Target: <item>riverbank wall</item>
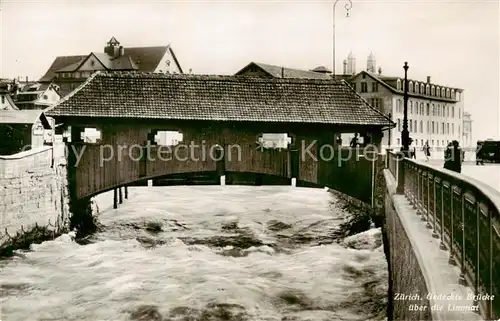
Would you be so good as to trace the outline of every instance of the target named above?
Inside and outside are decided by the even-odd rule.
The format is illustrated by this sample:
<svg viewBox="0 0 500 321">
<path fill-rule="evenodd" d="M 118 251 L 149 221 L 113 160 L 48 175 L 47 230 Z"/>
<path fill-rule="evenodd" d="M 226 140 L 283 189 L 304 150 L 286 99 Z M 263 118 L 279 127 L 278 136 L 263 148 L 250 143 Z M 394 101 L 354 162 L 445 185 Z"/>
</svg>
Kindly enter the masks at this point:
<svg viewBox="0 0 500 321">
<path fill-rule="evenodd" d="M 29 244 L 51 239 L 69 230 L 69 202 L 67 178 L 67 170 L 64 144 L 53 146 L 46 146 L 7 156 L 0 156 L 0 256 L 10 255 L 14 249 L 29 248 Z"/>
</svg>

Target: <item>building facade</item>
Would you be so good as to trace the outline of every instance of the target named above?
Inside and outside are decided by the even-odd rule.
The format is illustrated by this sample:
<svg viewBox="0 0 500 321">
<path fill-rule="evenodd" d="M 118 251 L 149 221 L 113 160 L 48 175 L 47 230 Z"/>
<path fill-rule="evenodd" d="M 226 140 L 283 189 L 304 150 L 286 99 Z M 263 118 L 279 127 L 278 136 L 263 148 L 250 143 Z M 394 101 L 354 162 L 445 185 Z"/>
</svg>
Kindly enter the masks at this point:
<svg viewBox="0 0 500 321">
<path fill-rule="evenodd" d="M 427 142 L 433 148 L 445 147 L 450 142 L 457 139 L 463 147 L 463 116 L 464 110 L 462 89 L 439 85 L 431 82 L 431 77 L 427 77 L 427 81 L 408 80 L 408 129 L 416 147 L 421 147 Z M 401 132 L 403 128 L 404 90 L 404 78 L 383 76 L 379 70 L 378 74 L 363 71 L 354 76 L 350 81 L 355 90 L 374 107 L 390 117 L 398 126 L 384 134 L 383 145 L 393 148 L 401 148 Z"/>
<path fill-rule="evenodd" d="M 476 146 L 476 142 L 473 141 L 472 128 L 472 122 L 471 114 L 468 112 L 464 112 L 463 115 L 463 146 L 468 147 L 472 147 Z"/>
<path fill-rule="evenodd" d="M 21 89 L 16 92 L 14 96 L 14 100 L 19 109 L 24 110 L 36 109 L 41 110 L 45 109 L 58 101 L 61 97 L 59 93 L 59 86 L 53 83 L 32 83 L 26 85 Z"/>
<path fill-rule="evenodd" d="M 80 85 L 95 71 L 131 71 L 161 73 L 183 73 L 182 69 L 170 45 L 165 46 L 143 47 L 126 47 L 121 46 L 119 41 L 113 37 L 107 42 L 103 53 L 95 52 L 86 55 L 68 56 L 60 56 L 56 58 L 45 74 L 39 81 L 42 83 L 56 83 L 60 88 L 60 93 L 63 97 L 75 89 Z"/>
</svg>

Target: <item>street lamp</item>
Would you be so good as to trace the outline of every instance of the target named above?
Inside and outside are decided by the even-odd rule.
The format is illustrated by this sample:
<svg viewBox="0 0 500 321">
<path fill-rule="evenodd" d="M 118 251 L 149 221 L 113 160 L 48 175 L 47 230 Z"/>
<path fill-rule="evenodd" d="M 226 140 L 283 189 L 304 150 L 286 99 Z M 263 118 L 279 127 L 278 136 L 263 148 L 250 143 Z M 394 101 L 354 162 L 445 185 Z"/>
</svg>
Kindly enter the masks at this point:
<svg viewBox="0 0 500 321">
<path fill-rule="evenodd" d="M 339 1 L 340 0 L 336 0 L 334 3 L 333 8 L 333 70 L 332 68 L 333 75 L 334 80 L 336 75 L 335 70 L 335 13 L 336 5 Z M 352 7 L 352 1 L 350 0 L 346 0 L 349 2 L 345 4 L 346 16 L 347 17 L 349 17 L 349 11 Z"/>
<path fill-rule="evenodd" d="M 401 133 L 402 147 L 402 151 L 405 157 L 409 157 L 409 143 L 408 118 L 408 86 L 407 71 L 409 67 L 407 62 L 405 62 L 403 67 L 405 72 L 404 83 L 404 112 L 403 125 L 403 129 Z"/>
</svg>

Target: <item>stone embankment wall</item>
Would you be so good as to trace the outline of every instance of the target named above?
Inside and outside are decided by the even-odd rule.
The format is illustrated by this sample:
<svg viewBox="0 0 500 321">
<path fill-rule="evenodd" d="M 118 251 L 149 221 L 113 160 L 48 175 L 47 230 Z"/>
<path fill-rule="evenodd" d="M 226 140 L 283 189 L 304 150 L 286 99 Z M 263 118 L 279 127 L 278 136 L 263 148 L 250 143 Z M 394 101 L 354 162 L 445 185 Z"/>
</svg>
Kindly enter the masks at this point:
<svg viewBox="0 0 500 321">
<path fill-rule="evenodd" d="M 64 153 L 64 145 L 58 145 L 53 148 L 48 146 L 8 156 L 0 156 L 0 255 L 8 254 L 12 249 L 26 247 L 33 242 L 49 239 L 67 230 L 69 218 L 66 161 Z"/>
</svg>

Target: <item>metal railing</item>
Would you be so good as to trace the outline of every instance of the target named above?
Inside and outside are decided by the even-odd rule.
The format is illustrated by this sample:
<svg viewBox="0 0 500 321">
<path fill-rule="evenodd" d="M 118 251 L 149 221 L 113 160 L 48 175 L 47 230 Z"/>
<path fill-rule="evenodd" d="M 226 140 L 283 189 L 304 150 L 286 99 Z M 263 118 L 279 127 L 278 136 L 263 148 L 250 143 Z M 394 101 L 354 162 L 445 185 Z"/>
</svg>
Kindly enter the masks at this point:
<svg viewBox="0 0 500 321">
<path fill-rule="evenodd" d="M 497 319 L 500 314 L 500 193 L 492 188 L 480 182 L 450 171 L 438 169 L 406 158 L 399 159 L 397 154 L 390 152 L 387 156 L 387 166 L 398 182 L 402 182 L 398 177 L 402 173 L 404 177 L 404 193 L 428 228 L 432 230 L 432 236 L 440 239 L 440 246 L 442 250 L 448 250 L 450 255 L 449 263 L 461 267 L 460 282 L 471 287 L 475 295 L 474 304 L 480 305 L 480 311 L 489 320 Z"/>
</svg>

